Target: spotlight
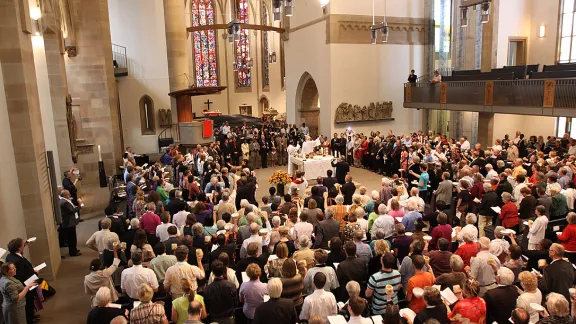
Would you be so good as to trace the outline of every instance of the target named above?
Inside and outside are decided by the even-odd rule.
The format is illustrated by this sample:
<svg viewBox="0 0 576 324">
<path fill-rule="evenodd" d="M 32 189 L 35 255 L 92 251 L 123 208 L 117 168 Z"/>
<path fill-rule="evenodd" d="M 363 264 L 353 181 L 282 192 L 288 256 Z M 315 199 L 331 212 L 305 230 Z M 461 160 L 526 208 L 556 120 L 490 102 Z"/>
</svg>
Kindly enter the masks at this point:
<svg viewBox="0 0 576 324">
<path fill-rule="evenodd" d="M 376 44 L 377 42 L 377 30 L 372 28 L 371 29 L 371 44 Z"/>
<path fill-rule="evenodd" d="M 285 5 L 284 9 L 285 9 L 286 16 L 291 17 L 293 16 L 294 2 L 296 0 L 285 0 Z"/>
<path fill-rule="evenodd" d="M 387 43 L 388 41 L 388 35 L 389 35 L 388 31 L 388 27 L 387 22 L 383 22 L 384 25 L 381 30 L 382 36 L 382 41 L 383 43 Z"/>
<path fill-rule="evenodd" d="M 274 21 L 279 21 L 281 20 L 282 12 L 282 5 L 281 0 L 273 0 L 273 13 Z"/>
</svg>

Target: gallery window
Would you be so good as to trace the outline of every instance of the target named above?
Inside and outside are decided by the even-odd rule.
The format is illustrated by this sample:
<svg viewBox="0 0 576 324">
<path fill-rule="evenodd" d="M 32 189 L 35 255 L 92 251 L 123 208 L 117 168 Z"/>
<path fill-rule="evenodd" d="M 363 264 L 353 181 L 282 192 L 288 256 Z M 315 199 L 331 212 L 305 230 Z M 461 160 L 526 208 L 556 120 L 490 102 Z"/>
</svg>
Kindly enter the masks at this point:
<svg viewBox="0 0 576 324">
<path fill-rule="evenodd" d="M 576 62 L 576 9 L 575 0 L 561 0 L 561 9 L 559 29 L 559 40 L 558 63 L 567 63 Z"/>
<path fill-rule="evenodd" d="M 241 29 L 240 39 L 236 45 L 237 80 L 237 87 L 251 87 L 251 68 L 249 63 L 250 57 L 250 51 L 249 30 L 245 28 Z M 238 6 L 237 17 L 240 23 L 249 24 L 249 5 L 248 0 L 238 0 Z"/>
<path fill-rule="evenodd" d="M 217 65 L 216 40 L 216 33 L 214 29 L 193 32 L 193 37 L 194 45 L 193 49 L 196 86 L 201 87 L 218 86 Z M 212 0 L 193 0 L 191 4 L 192 27 L 214 25 L 215 21 L 215 12 Z"/>
</svg>

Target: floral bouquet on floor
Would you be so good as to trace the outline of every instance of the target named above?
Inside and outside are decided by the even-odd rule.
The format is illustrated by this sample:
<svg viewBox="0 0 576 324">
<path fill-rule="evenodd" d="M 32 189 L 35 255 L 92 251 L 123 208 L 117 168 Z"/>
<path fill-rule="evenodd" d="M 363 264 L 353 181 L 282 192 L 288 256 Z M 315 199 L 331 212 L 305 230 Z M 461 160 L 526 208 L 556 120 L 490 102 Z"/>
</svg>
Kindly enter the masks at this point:
<svg viewBox="0 0 576 324">
<path fill-rule="evenodd" d="M 276 171 L 269 179 L 269 183 L 279 185 L 285 185 L 293 181 L 289 174 L 283 171 Z"/>
</svg>

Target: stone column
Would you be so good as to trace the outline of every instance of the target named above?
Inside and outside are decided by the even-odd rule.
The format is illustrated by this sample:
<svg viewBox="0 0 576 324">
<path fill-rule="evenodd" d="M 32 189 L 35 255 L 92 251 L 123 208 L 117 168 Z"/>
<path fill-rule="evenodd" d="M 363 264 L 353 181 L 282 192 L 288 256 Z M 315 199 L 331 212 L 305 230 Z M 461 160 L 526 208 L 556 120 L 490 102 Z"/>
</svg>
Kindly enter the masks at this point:
<svg viewBox="0 0 576 324">
<path fill-rule="evenodd" d="M 77 44 L 72 44 L 76 49 L 76 56 L 68 54 L 65 58 L 68 86 L 74 104 L 79 105 L 80 120 L 75 120 L 82 135 L 81 144 L 78 145 L 79 155 L 78 167 L 83 175 L 83 184 L 89 186 L 95 186 L 99 184 L 98 169 L 98 153 L 97 148 L 100 144 L 107 177 L 117 172 L 116 166 L 120 164 L 122 155 L 120 139 L 120 132 L 112 54 L 112 50 L 107 0 L 69 0 L 71 5 Z"/>
<path fill-rule="evenodd" d="M 185 17 L 184 13 L 185 11 L 184 1 L 164 0 L 164 12 L 167 54 L 170 92 L 184 89 L 188 87 L 188 81 L 184 73 L 188 73 L 189 70 L 187 52 L 187 35 Z M 175 98 L 171 98 L 171 108 L 174 116 L 176 116 L 176 102 Z M 193 76 L 189 76 L 191 84 L 195 83 Z"/>
<path fill-rule="evenodd" d="M 53 121 L 56 133 L 57 155 L 59 160 L 61 175 L 65 171 L 70 169 L 73 165 L 67 121 L 66 116 L 66 97 L 68 94 L 68 88 L 62 40 L 62 34 L 60 26 L 60 1 L 46 1 L 44 7 L 44 11 L 42 20 L 44 28 L 43 37 L 48 74 L 51 100 L 53 113 Z M 59 184 L 62 179 L 58 179 Z"/>
<path fill-rule="evenodd" d="M 29 246 L 30 261 L 35 265 L 46 262 L 48 266 L 43 271 L 42 276 L 49 279 L 53 278 L 61 263 L 56 227 L 54 223 L 48 172 L 46 165 L 46 153 L 40 106 L 31 38 L 30 34 L 23 32 L 30 19 L 27 1 L 5 0 L 0 2 L 0 35 L 2 35 L 0 43 L 0 64 L 3 80 L 9 126 L 9 130 L 12 140 L 14 152 L 15 170 L 18 182 L 11 185 L 19 188 L 19 201 L 13 201 L 16 216 L 22 210 L 26 237 L 37 237 L 37 241 Z M 14 220 L 5 217 L 5 222 L 9 223 Z M 9 233 L 14 236 L 23 233 Z"/>
</svg>

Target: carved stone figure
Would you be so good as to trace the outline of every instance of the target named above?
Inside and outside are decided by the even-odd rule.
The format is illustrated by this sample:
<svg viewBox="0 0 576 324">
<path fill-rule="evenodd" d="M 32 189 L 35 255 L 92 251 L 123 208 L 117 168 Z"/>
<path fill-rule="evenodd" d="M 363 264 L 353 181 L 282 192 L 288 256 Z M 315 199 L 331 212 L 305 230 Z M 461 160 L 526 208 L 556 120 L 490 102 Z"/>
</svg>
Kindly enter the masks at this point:
<svg viewBox="0 0 576 324">
<path fill-rule="evenodd" d="M 364 106 L 354 105 L 346 103 L 341 103 L 337 108 L 335 114 L 335 122 L 359 121 L 368 120 L 380 120 L 392 117 L 393 105 L 391 101 L 385 102 L 371 102 L 368 106 Z"/>
<path fill-rule="evenodd" d="M 67 46 L 66 49 L 67 54 L 69 58 L 72 58 L 77 56 L 77 51 L 76 46 Z"/>
<path fill-rule="evenodd" d="M 72 159 L 74 163 L 78 163 L 78 149 L 76 143 L 77 136 L 76 125 L 76 121 L 72 111 L 72 100 L 71 95 L 66 95 L 66 114 L 67 122 L 71 152 Z"/>
</svg>

